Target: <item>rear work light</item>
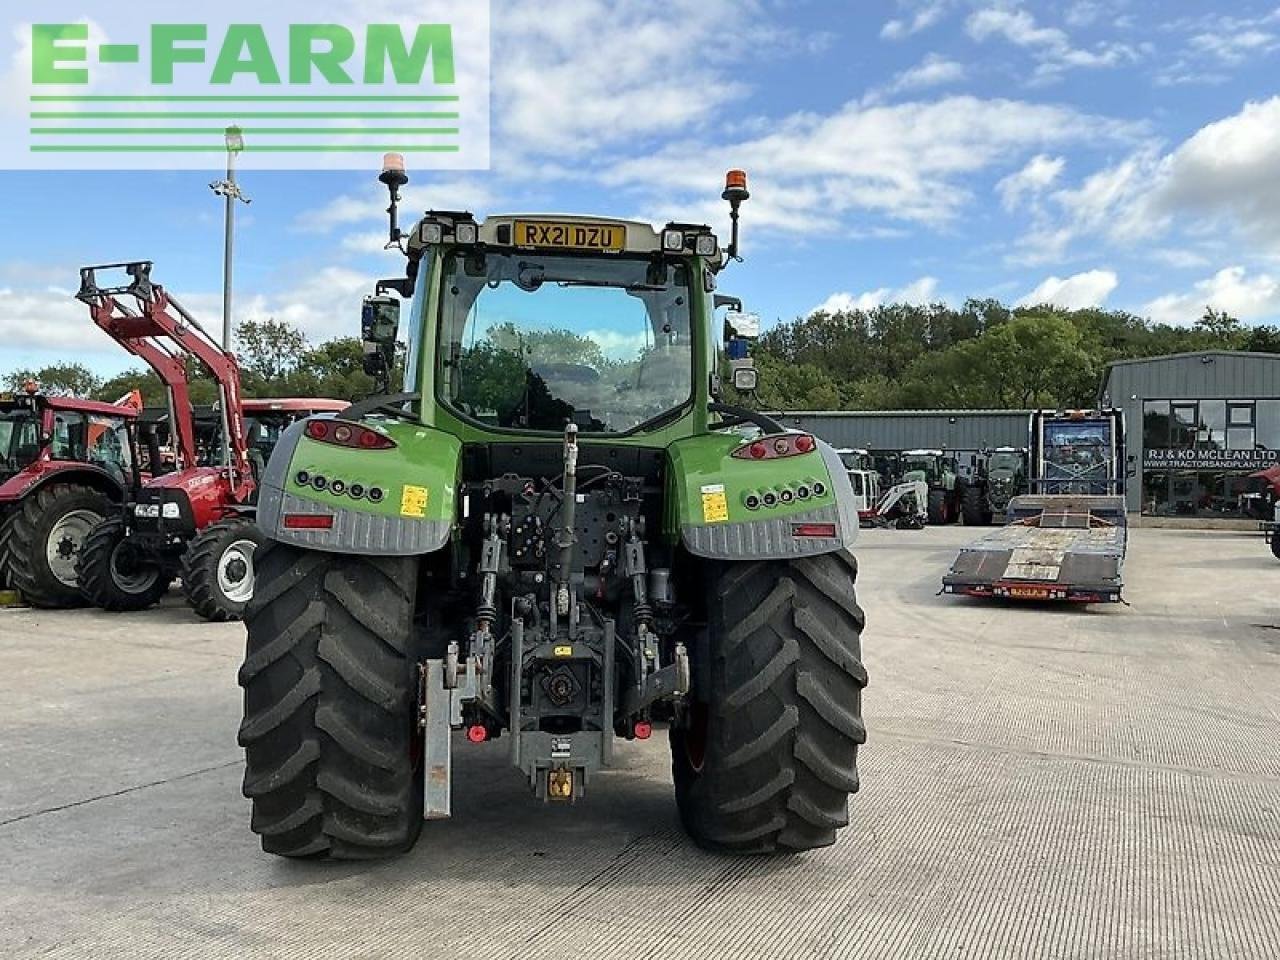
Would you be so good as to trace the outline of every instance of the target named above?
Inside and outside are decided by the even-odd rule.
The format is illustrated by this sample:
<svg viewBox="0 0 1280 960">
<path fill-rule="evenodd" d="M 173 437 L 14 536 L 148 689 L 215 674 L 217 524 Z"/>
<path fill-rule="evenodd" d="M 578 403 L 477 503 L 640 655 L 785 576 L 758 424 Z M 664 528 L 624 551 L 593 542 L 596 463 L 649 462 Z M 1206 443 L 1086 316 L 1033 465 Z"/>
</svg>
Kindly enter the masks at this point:
<svg viewBox="0 0 1280 960">
<path fill-rule="evenodd" d="M 393 449 L 397 446 L 393 440 L 378 432 L 355 423 L 331 419 L 314 419 L 307 422 L 306 433 L 309 438 L 318 442 L 354 448 L 369 450 Z"/>
<path fill-rule="evenodd" d="M 287 529 L 302 530 L 332 529 L 334 522 L 334 516 L 330 514 L 283 514 L 283 527 Z"/>
<path fill-rule="evenodd" d="M 737 459 L 756 460 L 770 460 L 806 454 L 816 450 L 816 442 L 813 436 L 802 433 L 791 433 L 764 437 L 743 445 L 733 451 L 732 456 Z"/>
<path fill-rule="evenodd" d="M 794 538 L 817 538 L 834 539 L 837 535 L 836 523 L 792 523 L 792 533 Z"/>
</svg>

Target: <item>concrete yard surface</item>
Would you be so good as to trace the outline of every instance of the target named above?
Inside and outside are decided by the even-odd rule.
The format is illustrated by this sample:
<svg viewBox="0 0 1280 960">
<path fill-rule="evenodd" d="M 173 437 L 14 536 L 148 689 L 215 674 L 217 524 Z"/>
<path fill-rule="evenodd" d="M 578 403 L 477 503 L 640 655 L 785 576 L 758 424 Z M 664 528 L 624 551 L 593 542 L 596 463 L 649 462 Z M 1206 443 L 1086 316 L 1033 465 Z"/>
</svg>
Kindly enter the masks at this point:
<svg viewBox="0 0 1280 960">
<path fill-rule="evenodd" d="M 239 749 L 241 626 L 201 623 L 175 599 L 142 614 L 0 610 L 0 957 L 533 958 L 1228 958 L 1280 958 L 1280 566 L 1257 534 L 1148 529 L 1131 530 L 1125 607 L 1072 608 L 991 603 L 934 595 L 951 559 L 974 530 L 868 531 L 860 541 L 860 596 L 869 616 L 863 647 L 872 680 L 864 701 L 870 739 L 861 756 L 862 787 L 837 846 L 801 856 L 733 860 L 703 853 L 686 841 L 676 818 L 665 737 L 620 747 L 619 768 L 597 779 L 577 806 L 542 806 L 506 762 L 506 741 L 457 747 L 453 820 L 427 824 L 414 852 L 397 860 L 364 864 L 288 862 L 263 854 L 249 828 Z"/>
</svg>

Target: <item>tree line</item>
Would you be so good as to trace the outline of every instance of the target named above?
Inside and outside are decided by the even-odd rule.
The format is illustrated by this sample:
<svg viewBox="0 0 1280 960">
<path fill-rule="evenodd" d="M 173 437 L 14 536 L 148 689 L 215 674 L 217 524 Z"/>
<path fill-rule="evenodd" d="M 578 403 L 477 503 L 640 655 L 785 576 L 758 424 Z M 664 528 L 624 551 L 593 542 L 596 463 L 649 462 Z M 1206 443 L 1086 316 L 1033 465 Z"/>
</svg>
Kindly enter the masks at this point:
<svg viewBox="0 0 1280 960">
<path fill-rule="evenodd" d="M 236 327 L 235 348 L 240 367 L 243 396 L 255 398 L 290 397 L 323 397 L 348 400 L 362 399 L 374 390 L 374 382 L 362 369 L 363 348 L 360 339 L 340 336 L 312 346 L 302 332 L 285 322 L 272 319 L 264 321 L 244 321 Z M 38 383 L 43 392 L 113 402 L 138 388 L 147 406 L 165 403 L 165 388 L 159 377 L 148 369 L 131 369 L 110 378 L 99 377 L 81 363 L 59 363 L 39 369 L 17 369 L 3 377 L 6 388 L 18 391 L 30 379 Z M 193 404 L 212 404 L 217 398 L 217 386 L 201 365 L 192 359 L 187 365 Z"/>
<path fill-rule="evenodd" d="M 969 300 L 962 306 L 893 304 L 866 310 L 819 312 L 777 325 L 762 336 L 752 352 L 761 373 L 757 399 L 764 409 L 807 410 L 967 409 L 1089 406 L 1095 401 L 1103 370 L 1112 361 L 1173 353 L 1218 349 L 1280 353 L 1280 326 L 1246 326 L 1237 319 L 1210 307 L 1191 327 L 1158 324 L 1126 312 L 1100 309 L 1064 310 L 1049 306 L 1009 307 L 994 300 Z"/>
<path fill-rule="evenodd" d="M 1190 327 L 1157 324 L 1127 312 L 1097 309 L 1063 310 L 1049 306 L 1009 307 L 994 300 L 969 300 L 962 306 L 892 304 L 865 310 L 819 312 L 774 326 L 752 348 L 760 373 L 760 387 L 751 402 L 762 408 L 799 410 L 1071 407 L 1091 405 L 1106 364 L 1117 360 L 1210 349 L 1280 352 L 1280 326 L 1249 326 L 1211 307 Z M 286 322 L 271 320 L 240 323 L 235 339 L 245 397 L 313 396 L 355 400 L 371 394 L 375 384 L 362 370 L 362 345 L 357 338 L 339 336 L 312 346 L 304 334 Z M 81 363 L 62 363 L 36 370 L 16 369 L 3 378 L 8 389 L 19 389 L 31 378 L 48 392 L 113 401 L 139 388 L 147 405 L 164 403 L 163 385 L 152 371 L 134 369 L 110 378 L 100 378 Z M 216 400 L 216 386 L 194 364 L 191 373 L 193 403 L 204 404 Z M 553 334 L 571 340 L 574 354 L 599 348 L 567 330 Z"/>
</svg>

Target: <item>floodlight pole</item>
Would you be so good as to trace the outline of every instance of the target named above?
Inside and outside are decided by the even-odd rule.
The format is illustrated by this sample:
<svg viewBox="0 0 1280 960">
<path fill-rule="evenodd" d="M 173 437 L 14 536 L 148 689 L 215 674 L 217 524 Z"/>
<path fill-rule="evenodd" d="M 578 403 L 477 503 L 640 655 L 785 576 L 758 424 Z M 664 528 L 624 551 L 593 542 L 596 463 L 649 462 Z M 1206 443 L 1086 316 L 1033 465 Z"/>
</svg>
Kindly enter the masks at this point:
<svg viewBox="0 0 1280 960">
<path fill-rule="evenodd" d="M 232 298 L 234 239 L 234 214 L 236 200 L 247 204 L 252 201 L 245 195 L 236 181 L 235 158 L 244 148 L 243 130 L 234 125 L 225 130 L 225 139 L 227 150 L 227 170 L 226 179 L 209 184 L 214 193 L 225 198 L 223 286 L 223 329 L 222 344 L 225 351 L 232 350 Z"/>
</svg>

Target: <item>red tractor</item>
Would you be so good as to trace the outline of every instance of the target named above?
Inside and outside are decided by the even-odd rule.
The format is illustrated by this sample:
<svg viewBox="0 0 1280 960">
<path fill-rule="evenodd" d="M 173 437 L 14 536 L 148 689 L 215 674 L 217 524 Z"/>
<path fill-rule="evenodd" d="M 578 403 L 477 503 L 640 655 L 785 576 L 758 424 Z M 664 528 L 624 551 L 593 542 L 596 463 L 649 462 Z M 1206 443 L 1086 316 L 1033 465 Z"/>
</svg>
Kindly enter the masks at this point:
<svg viewBox="0 0 1280 960">
<path fill-rule="evenodd" d="M 131 397 L 114 404 L 42 395 L 33 382 L 22 392 L 0 394 L 0 585 L 18 590 L 34 607 L 67 608 L 83 603 L 75 568 L 86 535 L 99 521 L 117 512 L 135 478 L 137 469 L 129 432 L 140 405 Z"/>
<path fill-rule="evenodd" d="M 269 432 L 275 419 L 347 407 L 340 401 L 241 401 L 239 367 L 233 354 L 219 346 L 186 309 L 150 278 L 150 261 L 82 268 L 78 298 L 89 306 L 94 323 L 122 347 L 148 364 L 167 386 L 172 469 L 165 472 L 158 466 L 148 482 L 136 483 L 120 514 L 95 526 L 86 539 L 77 566 L 81 591 L 93 604 L 108 610 L 139 610 L 157 603 L 178 574 L 191 607 L 203 618 L 216 621 L 238 619 L 253 590 L 253 555 L 261 538 L 254 523 L 257 472 L 265 461 L 261 444 L 264 425 Z M 200 443 L 197 422 L 190 402 L 187 359 L 197 359 L 215 380 L 219 394 L 211 442 Z M 131 282 L 120 286 L 98 286 L 97 271 L 123 268 Z M 148 438 L 150 463 L 165 463 L 152 436 Z"/>
</svg>

